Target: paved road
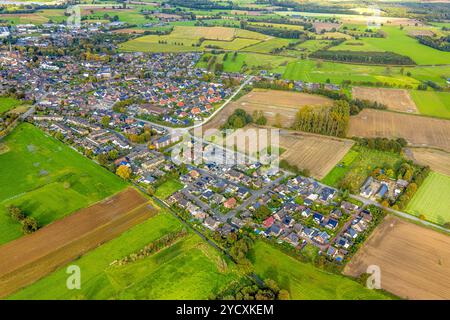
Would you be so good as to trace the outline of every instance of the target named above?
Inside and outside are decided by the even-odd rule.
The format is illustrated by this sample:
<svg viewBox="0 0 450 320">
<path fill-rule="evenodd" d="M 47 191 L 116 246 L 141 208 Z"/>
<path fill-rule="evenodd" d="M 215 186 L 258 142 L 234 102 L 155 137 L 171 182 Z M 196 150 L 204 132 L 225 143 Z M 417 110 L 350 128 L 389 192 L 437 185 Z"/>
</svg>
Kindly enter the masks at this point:
<svg viewBox="0 0 450 320">
<path fill-rule="evenodd" d="M 228 105 L 232 100 L 247 84 L 253 80 L 253 76 L 249 76 L 231 96 L 218 108 L 207 118 L 203 119 L 203 121 L 194 125 L 187 127 L 172 127 L 163 125 L 146 120 L 145 120 L 138 118 L 132 117 L 133 119 L 147 123 L 156 127 L 162 128 L 168 130 L 169 132 L 174 131 L 187 131 L 204 125 L 205 124 L 221 111 L 224 107 Z"/>
<path fill-rule="evenodd" d="M 394 209 L 382 206 L 381 204 L 377 202 L 357 195 L 351 194 L 350 197 L 356 200 L 360 201 L 366 205 L 373 205 L 393 214 L 422 224 L 426 226 L 432 227 L 438 229 L 447 233 L 450 233 L 450 229 L 448 229 L 434 223 L 420 219 L 419 218 L 415 216 L 401 211 L 395 210 Z"/>
</svg>

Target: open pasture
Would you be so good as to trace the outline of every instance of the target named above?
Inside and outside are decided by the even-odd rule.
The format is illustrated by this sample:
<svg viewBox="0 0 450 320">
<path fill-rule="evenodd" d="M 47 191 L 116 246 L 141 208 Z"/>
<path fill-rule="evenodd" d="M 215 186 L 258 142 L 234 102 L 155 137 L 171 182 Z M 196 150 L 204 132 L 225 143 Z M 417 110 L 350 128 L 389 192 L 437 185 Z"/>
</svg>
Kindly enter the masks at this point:
<svg viewBox="0 0 450 320">
<path fill-rule="evenodd" d="M 347 136 L 372 137 L 401 138 L 406 139 L 410 144 L 423 147 L 434 147 L 450 151 L 450 121 L 446 120 L 399 113 L 395 112 L 383 111 L 370 109 L 365 109 L 356 116 L 352 116 L 350 120 L 350 128 Z"/>
<path fill-rule="evenodd" d="M 126 185 L 121 179 L 37 128 L 29 124 L 21 124 L 1 142 L 8 150 L 0 154 L 0 182 L 2 186 L 0 190 L 0 244 L 8 242 L 21 236 L 20 224 L 12 220 L 7 213 L 7 206 L 12 204 L 19 207 L 26 213 L 37 219 L 41 226 L 45 225 L 122 190 Z"/>
<path fill-rule="evenodd" d="M 389 296 L 377 291 L 368 289 L 355 281 L 344 276 L 330 273 L 315 267 L 310 263 L 303 263 L 286 254 L 269 244 L 262 241 L 257 241 L 252 250 L 250 260 L 252 261 L 254 268 L 256 274 L 266 280 L 266 278 L 275 280 L 281 288 L 287 290 L 290 294 L 291 299 L 296 300 L 331 300 L 335 299 L 350 300 L 366 300 L 389 299 Z"/>
<path fill-rule="evenodd" d="M 400 297 L 407 299 L 450 299 L 450 240 L 449 236 L 390 215 L 388 215 L 382 223 L 375 230 L 363 246 L 346 266 L 344 270 L 345 274 L 356 277 L 366 272 L 369 265 L 376 265 L 380 267 L 381 275 L 381 287 L 386 290 Z"/>
<path fill-rule="evenodd" d="M 417 106 L 421 114 L 450 119 L 450 92 L 425 91 L 418 90 L 411 91 L 411 95 Z"/>
<path fill-rule="evenodd" d="M 373 102 L 377 102 L 385 105 L 391 110 L 402 112 L 417 113 L 417 108 L 408 91 L 403 89 L 386 89 L 382 88 L 360 87 L 352 87 L 352 97 L 356 99 L 364 100 L 368 100 Z"/>
<path fill-rule="evenodd" d="M 409 203 L 406 209 L 407 212 L 417 216 L 423 215 L 428 220 L 442 225 L 446 223 L 450 222 L 450 197 L 448 196 L 450 193 L 450 176 L 434 172 L 431 172 L 429 176 L 425 180 Z"/>
<path fill-rule="evenodd" d="M 147 199 L 134 189 L 131 188 L 92 206 L 81 210 L 74 214 L 49 225 L 32 234 L 13 241 L 0 247 L 0 296 L 5 297 L 21 288 L 34 282 L 61 266 L 103 243 L 114 238 L 126 230 L 150 217 L 156 210 L 147 203 Z"/>
<path fill-rule="evenodd" d="M 130 229 L 114 239 L 80 257 L 76 262 L 82 271 L 82 284 L 80 290 L 68 290 L 66 286 L 67 273 L 65 267 L 61 268 L 44 278 L 8 297 L 10 299 L 157 299 L 208 299 L 212 294 L 216 294 L 234 283 L 239 282 L 241 277 L 232 262 L 227 261 L 213 248 L 204 242 L 195 234 L 189 233 L 170 245 L 142 259 L 122 265 L 115 262 L 140 250 L 145 246 L 160 239 L 168 234 L 181 231 L 183 226 L 177 219 L 163 209 L 159 214 Z"/>
</svg>

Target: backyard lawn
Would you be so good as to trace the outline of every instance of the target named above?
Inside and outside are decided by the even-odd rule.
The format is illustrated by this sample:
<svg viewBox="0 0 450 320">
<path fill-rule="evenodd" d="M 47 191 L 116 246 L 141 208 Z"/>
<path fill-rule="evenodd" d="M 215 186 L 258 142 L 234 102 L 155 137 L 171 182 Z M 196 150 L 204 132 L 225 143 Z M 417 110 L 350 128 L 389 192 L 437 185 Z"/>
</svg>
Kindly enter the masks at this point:
<svg viewBox="0 0 450 320">
<path fill-rule="evenodd" d="M 165 199 L 167 198 L 175 192 L 183 188 L 184 186 L 182 183 L 177 180 L 173 179 L 170 179 L 158 186 L 155 192 L 155 196 L 161 199 Z"/>
</svg>

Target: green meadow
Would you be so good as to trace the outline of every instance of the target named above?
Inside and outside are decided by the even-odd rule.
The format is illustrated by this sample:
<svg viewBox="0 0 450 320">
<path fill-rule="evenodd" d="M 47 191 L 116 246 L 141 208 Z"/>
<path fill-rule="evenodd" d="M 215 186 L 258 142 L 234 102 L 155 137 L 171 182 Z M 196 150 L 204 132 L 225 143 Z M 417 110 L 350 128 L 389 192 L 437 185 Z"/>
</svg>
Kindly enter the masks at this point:
<svg viewBox="0 0 450 320">
<path fill-rule="evenodd" d="M 23 102 L 12 97 L 0 97 L 0 114 L 11 110 L 23 104 Z"/>
<path fill-rule="evenodd" d="M 406 209 L 407 212 L 417 216 L 423 215 L 428 220 L 440 224 L 444 224 L 450 222 L 450 176 L 434 172 L 431 172 L 429 176 L 425 180 L 409 203 Z"/>
<path fill-rule="evenodd" d="M 386 299 L 391 298 L 382 292 L 367 289 L 356 281 L 342 275 L 332 274 L 317 268 L 308 263 L 303 263 L 273 247 L 273 246 L 262 241 L 257 241 L 254 246 L 251 256 L 251 261 L 253 262 L 255 273 L 262 278 L 269 278 L 275 280 L 281 288 L 289 291 L 291 299 L 300 300 L 334 300 L 338 299 L 347 300 L 363 300 L 367 299 L 371 300 Z"/>
<path fill-rule="evenodd" d="M 325 82 L 328 78 L 333 83 L 339 84 L 345 80 L 358 81 L 385 82 L 395 86 L 410 86 L 414 88 L 423 81 L 430 80 L 442 86 L 446 86 L 446 75 L 450 74 L 450 66 L 428 66 L 406 67 L 393 67 L 387 68 L 383 66 L 375 66 L 352 64 L 337 63 L 324 61 L 319 64 L 315 61 L 311 60 L 298 60 L 290 63 L 286 68 L 283 78 L 293 80 L 299 80 L 313 82 Z"/>
<path fill-rule="evenodd" d="M 366 38 L 362 39 L 362 42 L 375 48 L 381 50 L 394 52 L 403 55 L 408 56 L 412 59 L 419 65 L 450 64 L 450 52 L 441 51 L 421 44 L 415 39 L 407 35 L 406 31 L 399 28 L 400 27 L 383 27 L 382 30 L 387 33 L 387 38 Z"/>
<path fill-rule="evenodd" d="M 338 182 L 342 180 L 350 169 L 351 166 L 356 159 L 360 153 L 352 149 L 347 152 L 347 153 L 339 163 L 321 180 L 324 184 L 332 186 L 337 186 Z"/>
<path fill-rule="evenodd" d="M 183 188 L 184 186 L 182 183 L 175 179 L 171 179 L 166 181 L 159 186 L 157 188 L 155 192 L 155 196 L 161 199 L 165 199 L 175 192 Z"/>
<path fill-rule="evenodd" d="M 141 299 L 208 299 L 211 294 L 216 294 L 231 285 L 240 281 L 241 277 L 233 263 L 224 260 L 216 250 L 204 242 L 195 234 L 189 233 L 171 245 L 142 259 L 123 265 L 114 264 L 115 261 L 138 251 L 145 246 L 169 233 L 180 231 L 184 227 L 177 219 L 163 210 L 157 215 L 125 232 L 121 235 L 70 263 L 79 266 L 81 271 L 81 290 L 67 290 L 66 285 L 67 274 L 65 266 L 9 297 L 9 299 Z"/>
<path fill-rule="evenodd" d="M 410 93 L 413 99 L 421 114 L 433 116 L 450 119 L 450 93 L 446 92 L 426 91 L 412 90 Z"/>
<path fill-rule="evenodd" d="M 29 124 L 23 124 L 18 127 L 1 142 L 8 149 L 0 155 L 0 207 L 0 244 L 8 242 L 22 236 L 20 224 L 12 220 L 7 214 L 6 206 L 15 205 L 23 209 L 25 213 L 36 218 L 40 225 L 44 225 L 107 197 L 123 189 L 126 185 L 121 179 L 37 128 Z"/>
</svg>

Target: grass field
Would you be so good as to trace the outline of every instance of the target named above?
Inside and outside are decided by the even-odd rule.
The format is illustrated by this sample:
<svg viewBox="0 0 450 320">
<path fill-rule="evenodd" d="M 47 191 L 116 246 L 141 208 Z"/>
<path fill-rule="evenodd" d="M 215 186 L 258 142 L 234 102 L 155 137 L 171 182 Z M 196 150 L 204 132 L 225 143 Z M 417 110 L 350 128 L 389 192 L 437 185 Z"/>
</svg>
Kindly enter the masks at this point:
<svg viewBox="0 0 450 320">
<path fill-rule="evenodd" d="M 279 284 L 281 288 L 288 290 L 292 299 L 299 300 L 312 300 L 321 299 L 326 300 L 343 299 L 347 300 L 360 299 L 389 299 L 383 293 L 367 289 L 358 283 L 344 276 L 328 273 L 315 267 L 311 264 L 303 263 L 285 254 L 268 244 L 261 241 L 257 241 L 253 249 L 251 260 L 254 265 L 255 273 L 261 277 L 273 279 Z"/>
<path fill-rule="evenodd" d="M 76 152 L 55 139 L 47 135 L 37 128 L 29 124 L 22 124 L 4 139 L 3 143 L 8 147 L 8 151 L 0 154 L 0 183 L 2 187 L 0 191 L 0 244 L 5 243 L 21 236 L 20 225 L 10 219 L 7 215 L 5 207 L 11 204 L 21 207 L 24 211 L 37 219 L 42 226 L 117 192 L 125 187 L 125 183 L 116 176 Z"/>
<path fill-rule="evenodd" d="M 0 97 L 0 114 L 11 110 L 23 104 L 22 102 L 12 97 Z"/>
<path fill-rule="evenodd" d="M 246 71 L 251 73 L 257 70 L 262 69 L 272 72 L 283 74 L 287 65 L 295 59 L 287 57 L 273 55 L 253 53 L 248 52 L 244 53 L 238 52 L 236 58 L 233 58 L 233 53 L 229 53 L 227 58 L 228 59 L 224 60 L 224 54 L 218 55 L 218 62 L 223 63 L 225 73 L 226 72 L 233 72 Z M 207 59 L 205 62 L 202 58 L 197 65 L 198 67 L 207 68 Z M 209 57 L 212 55 L 206 52 L 204 56 Z"/>
<path fill-rule="evenodd" d="M 358 81 L 385 82 L 392 85 L 401 86 L 407 85 L 415 88 L 422 81 L 430 80 L 444 86 L 446 85 L 445 77 L 450 73 L 450 66 L 428 66 L 404 67 L 402 73 L 402 68 L 398 67 L 392 67 L 388 70 L 382 66 L 377 66 L 359 65 L 329 62 L 323 62 L 320 67 L 317 67 L 317 62 L 310 60 L 303 60 L 290 63 L 286 68 L 283 78 L 293 80 L 301 80 L 311 82 L 325 82 L 328 78 L 333 83 L 339 84 L 344 80 Z M 410 72 L 410 77 L 406 74 Z"/>
<path fill-rule="evenodd" d="M 448 92 L 424 91 L 414 90 L 410 92 L 410 93 L 416 105 L 419 109 L 420 113 L 427 115 L 433 116 L 450 119 L 450 93 Z"/>
<path fill-rule="evenodd" d="M 184 186 L 182 183 L 177 180 L 173 179 L 170 179 L 165 182 L 159 186 L 158 187 L 155 192 L 155 196 L 161 199 L 165 199 L 175 192 L 183 188 Z"/>
<path fill-rule="evenodd" d="M 405 30 L 402 30 L 398 27 L 391 27 L 383 27 L 382 30 L 387 33 L 387 38 L 365 38 L 362 40 L 364 43 L 380 50 L 394 52 L 403 55 L 408 56 L 420 65 L 443 64 L 450 64 L 450 52 L 440 51 L 430 47 L 421 44 L 415 39 L 408 36 Z"/>
<path fill-rule="evenodd" d="M 450 222 L 450 197 L 448 196 L 450 193 L 450 176 L 445 175 L 435 172 L 431 172 L 424 182 L 420 187 L 408 205 L 406 211 L 417 216 L 424 215 L 426 219 L 439 224 Z"/>
<path fill-rule="evenodd" d="M 350 169 L 350 167 L 359 155 L 359 152 L 353 149 L 350 149 L 338 164 L 321 180 L 324 184 L 332 186 L 337 186 L 338 182 L 342 180 Z"/>
<path fill-rule="evenodd" d="M 67 273 L 64 267 L 10 297 L 10 299 L 207 299 L 211 294 L 216 293 L 234 282 L 239 281 L 240 277 L 232 263 L 228 262 L 227 267 L 218 267 L 218 263 L 223 260 L 219 254 L 196 235 L 190 233 L 172 245 L 146 258 L 124 265 L 111 265 L 112 262 L 137 251 L 168 233 L 181 230 L 182 226 L 179 221 L 168 213 L 162 212 L 156 216 L 134 227 L 118 237 L 90 252 L 72 263 L 78 265 L 81 271 L 81 290 L 67 290 L 66 285 Z"/>
</svg>

